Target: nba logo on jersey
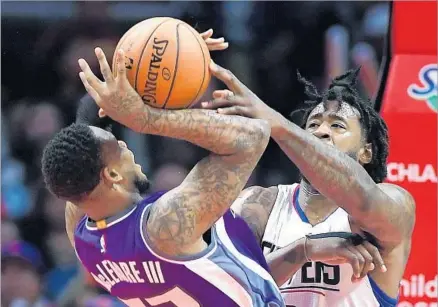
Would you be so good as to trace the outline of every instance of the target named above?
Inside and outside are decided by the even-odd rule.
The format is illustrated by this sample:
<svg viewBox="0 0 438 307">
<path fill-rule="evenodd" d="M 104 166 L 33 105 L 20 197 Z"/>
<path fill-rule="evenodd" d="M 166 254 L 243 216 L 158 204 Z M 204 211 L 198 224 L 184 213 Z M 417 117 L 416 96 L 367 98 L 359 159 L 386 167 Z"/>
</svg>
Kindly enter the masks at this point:
<svg viewBox="0 0 438 307">
<path fill-rule="evenodd" d="M 105 238 L 103 235 L 100 240 L 101 252 L 101 253 L 105 253 L 106 251 L 106 247 Z"/>
</svg>

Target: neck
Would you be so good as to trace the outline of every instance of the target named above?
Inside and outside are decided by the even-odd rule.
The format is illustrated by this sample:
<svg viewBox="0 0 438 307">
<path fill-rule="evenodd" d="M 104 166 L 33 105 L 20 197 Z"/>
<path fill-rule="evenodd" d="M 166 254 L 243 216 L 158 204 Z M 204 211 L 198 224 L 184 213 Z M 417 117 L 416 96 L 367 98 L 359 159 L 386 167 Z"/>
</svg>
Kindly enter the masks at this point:
<svg viewBox="0 0 438 307">
<path fill-rule="evenodd" d="M 80 204 L 80 207 L 87 216 L 93 220 L 97 221 L 105 219 L 115 215 L 125 210 L 142 199 L 139 194 L 129 194 L 128 196 L 91 198 L 90 200 L 85 201 Z"/>
<path fill-rule="evenodd" d="M 300 188 L 298 197 L 298 201 L 302 209 L 305 210 L 315 211 L 321 208 L 325 208 L 328 210 L 334 206 L 337 206 L 332 201 L 321 194 L 309 183 L 306 180 L 302 179 L 300 183 Z"/>
</svg>

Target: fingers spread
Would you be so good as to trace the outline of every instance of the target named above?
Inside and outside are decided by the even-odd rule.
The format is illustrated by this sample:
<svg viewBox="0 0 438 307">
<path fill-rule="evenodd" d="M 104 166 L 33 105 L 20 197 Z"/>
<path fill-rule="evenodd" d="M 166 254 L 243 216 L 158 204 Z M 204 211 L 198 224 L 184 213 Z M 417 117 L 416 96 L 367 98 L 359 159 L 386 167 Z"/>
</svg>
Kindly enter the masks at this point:
<svg viewBox="0 0 438 307">
<path fill-rule="evenodd" d="M 117 65 L 117 79 L 120 80 L 124 80 L 128 77 L 126 75 L 125 56 L 124 51 L 121 49 L 120 48 L 117 52 L 117 59 L 116 57 Z"/>
<path fill-rule="evenodd" d="M 226 84 L 229 89 L 236 94 L 236 95 L 241 94 L 245 91 L 246 87 L 237 79 L 231 71 L 225 69 L 211 61 L 210 68 L 211 71 L 214 76 Z"/>
<path fill-rule="evenodd" d="M 101 72 L 104 79 L 106 83 L 110 84 L 114 82 L 114 79 L 110 68 L 105 55 L 102 49 L 100 48 L 96 48 L 95 51 L 95 53 L 98 59 L 100 67 Z"/>
<path fill-rule="evenodd" d="M 83 59 L 79 59 L 78 61 L 79 65 L 88 84 L 91 87 L 96 91 L 99 92 L 102 90 L 102 83 L 94 74 L 91 70 L 87 62 Z"/>
<path fill-rule="evenodd" d="M 100 97 L 97 91 L 92 87 L 87 79 L 85 73 L 80 71 L 79 76 L 86 90 L 98 105 L 99 105 L 100 101 Z"/>
</svg>

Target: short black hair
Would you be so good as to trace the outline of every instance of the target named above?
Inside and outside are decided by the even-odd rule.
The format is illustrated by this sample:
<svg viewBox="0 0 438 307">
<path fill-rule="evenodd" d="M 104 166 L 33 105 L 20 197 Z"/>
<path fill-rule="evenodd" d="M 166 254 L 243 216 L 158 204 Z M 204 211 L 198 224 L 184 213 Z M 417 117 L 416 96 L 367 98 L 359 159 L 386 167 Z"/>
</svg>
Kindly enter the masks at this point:
<svg viewBox="0 0 438 307">
<path fill-rule="evenodd" d="M 99 184 L 101 171 L 104 166 L 102 155 L 101 143 L 92 131 L 88 125 L 75 123 L 59 131 L 50 142 L 49 141 L 44 150 L 42 158 L 42 171 L 45 183 L 49 190 L 58 197 L 67 200 L 80 200 L 89 193 Z"/>
<path fill-rule="evenodd" d="M 360 121 L 364 138 L 367 143 L 371 143 L 372 147 L 372 160 L 367 164 L 363 166 L 376 183 L 381 183 L 387 177 L 387 169 L 386 165 L 388 154 L 389 141 L 387 126 L 383 119 L 375 109 L 369 99 L 362 99 L 355 87 L 360 68 L 354 70 L 350 70 L 332 80 L 327 90 L 321 94 L 319 94 L 314 84 L 304 78 L 298 73 L 298 81 L 304 85 L 305 89 L 305 93 L 309 99 L 305 101 L 306 107 L 292 112 L 290 116 L 294 116 L 296 112 L 304 112 L 300 125 L 303 129 L 311 112 L 318 104 L 334 100 L 340 102 L 344 102 L 357 109 L 360 114 Z"/>
</svg>

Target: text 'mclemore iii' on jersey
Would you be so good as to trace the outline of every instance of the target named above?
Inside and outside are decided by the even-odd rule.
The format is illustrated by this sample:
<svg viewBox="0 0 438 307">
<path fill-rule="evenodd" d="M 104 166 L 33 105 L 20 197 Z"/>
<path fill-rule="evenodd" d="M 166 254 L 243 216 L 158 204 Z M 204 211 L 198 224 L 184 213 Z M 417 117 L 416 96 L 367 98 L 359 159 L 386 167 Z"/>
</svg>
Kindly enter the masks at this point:
<svg viewBox="0 0 438 307">
<path fill-rule="evenodd" d="M 284 306 L 279 290 L 269 273 L 263 254 L 247 224 L 230 210 L 214 224 L 211 230 L 211 241 L 207 249 L 199 254 L 182 258 L 171 258 L 163 256 L 151 248 L 143 229 L 151 206 L 163 193 L 152 195 L 120 215 L 108 220 L 103 226 L 93 222 L 85 217 L 81 220 L 75 232 L 75 246 L 77 255 L 85 267 L 100 285 L 129 306 L 187 307 L 212 306 L 273 307 Z"/>
</svg>

